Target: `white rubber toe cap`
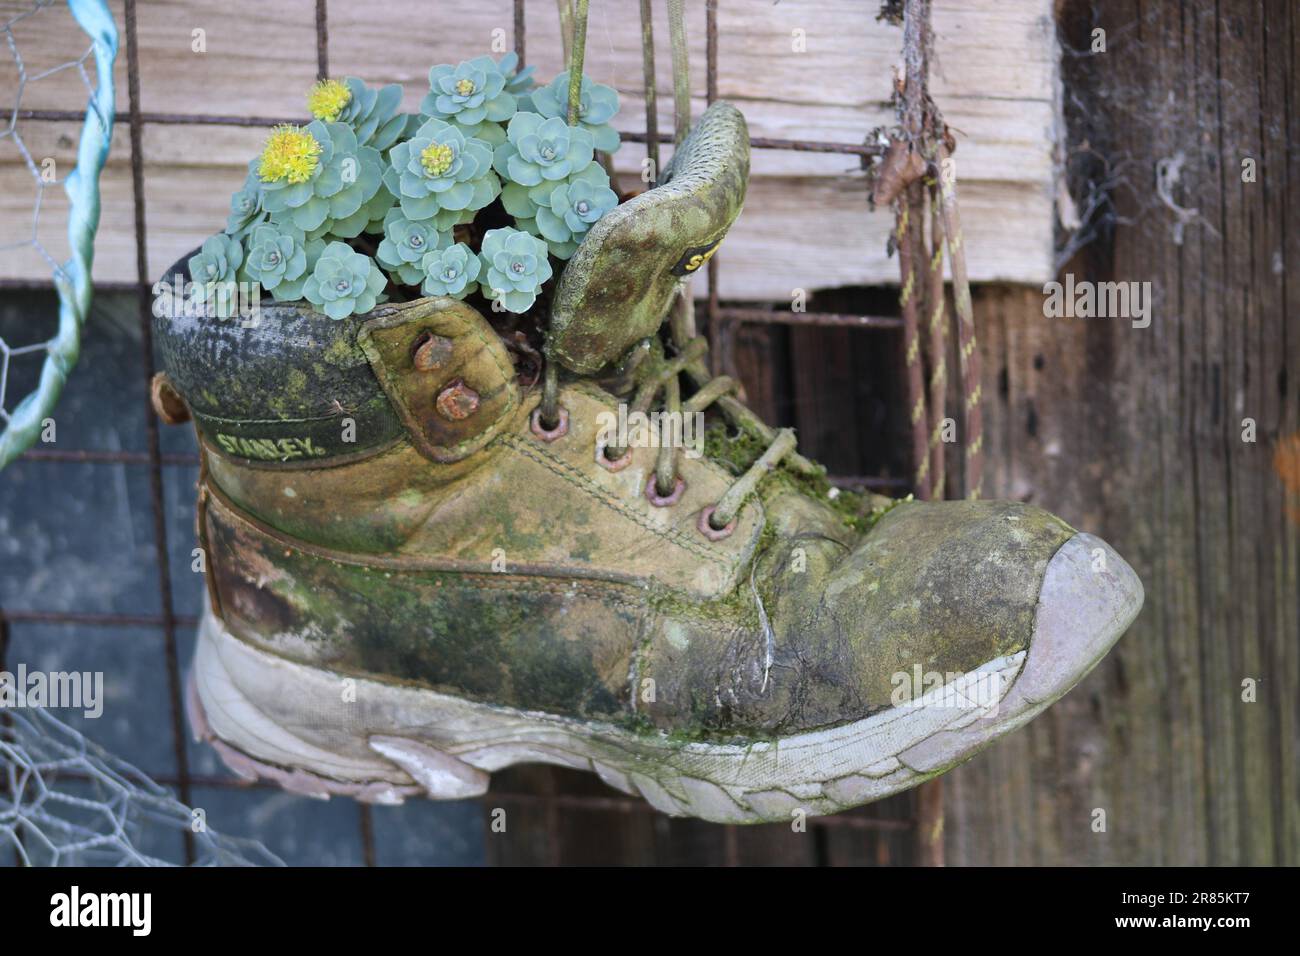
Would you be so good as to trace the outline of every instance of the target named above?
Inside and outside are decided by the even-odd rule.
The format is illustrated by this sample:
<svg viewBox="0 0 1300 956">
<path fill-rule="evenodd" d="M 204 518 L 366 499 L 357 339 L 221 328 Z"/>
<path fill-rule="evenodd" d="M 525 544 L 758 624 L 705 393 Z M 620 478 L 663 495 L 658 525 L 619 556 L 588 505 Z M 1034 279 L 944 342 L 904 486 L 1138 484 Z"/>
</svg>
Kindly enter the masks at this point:
<svg viewBox="0 0 1300 956">
<path fill-rule="evenodd" d="M 1049 561 L 1042 586 L 1027 661 L 1012 689 L 1034 703 L 1047 703 L 1060 697 L 1092 669 L 1128 628 L 1143 605 L 1144 591 L 1138 576 L 1122 557 L 1100 538 L 1081 532 L 1067 541 Z"/>
<path fill-rule="evenodd" d="M 1064 694 L 1090 672 L 1127 629 L 1142 607 L 1145 592 L 1134 570 L 1108 545 L 1094 535 L 1079 533 L 1067 541 L 1049 561 L 1040 592 L 1034 628 L 1024 665 L 995 709 L 959 729 L 941 731 L 898 755 L 901 762 L 916 772 L 936 773 L 968 758 L 995 739 L 1023 725 Z"/>
</svg>

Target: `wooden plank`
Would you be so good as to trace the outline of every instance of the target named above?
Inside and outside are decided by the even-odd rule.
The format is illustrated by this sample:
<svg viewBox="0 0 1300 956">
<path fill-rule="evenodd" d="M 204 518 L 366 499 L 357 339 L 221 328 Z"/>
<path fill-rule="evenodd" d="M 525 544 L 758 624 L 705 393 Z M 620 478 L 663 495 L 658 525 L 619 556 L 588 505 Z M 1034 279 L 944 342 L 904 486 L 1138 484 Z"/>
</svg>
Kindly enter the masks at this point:
<svg viewBox="0 0 1300 956">
<path fill-rule="evenodd" d="M 1219 549 L 1219 574 L 1227 583 L 1235 579 L 1262 610 L 1271 607 L 1268 592 L 1255 583 L 1272 578 L 1272 556 L 1235 530 L 1250 526 L 1281 484 L 1261 464 L 1261 448 L 1239 440 L 1242 416 L 1278 411 L 1277 380 L 1252 372 L 1263 343 L 1280 340 L 1284 331 L 1279 284 L 1271 280 L 1272 256 L 1257 225 L 1268 217 L 1263 188 L 1241 180 L 1241 157 L 1262 155 L 1260 115 L 1267 115 L 1254 45 L 1262 39 L 1261 34 L 1246 35 L 1244 18 L 1230 17 L 1222 23 L 1206 22 L 1222 81 L 1210 106 L 1220 119 L 1221 139 L 1223 226 L 1219 249 L 1224 312 L 1241 309 L 1250 320 L 1222 322 L 1223 393 L 1217 415 L 1230 439 L 1218 445 L 1229 547 Z M 1218 698 L 1236 714 L 1236 739 L 1226 742 L 1236 760 L 1232 771 L 1242 780 L 1234 810 L 1239 830 L 1235 862 L 1277 862 L 1275 839 L 1284 822 L 1273 815 L 1274 797 L 1270 787 L 1271 747 L 1268 709 L 1242 703 L 1240 686 Z M 1264 614 L 1241 613 L 1229 584 L 1223 600 L 1228 669 L 1243 676 L 1261 677 L 1269 648 L 1270 623 Z"/>
<path fill-rule="evenodd" d="M 892 220 L 885 212 L 867 212 L 865 184 L 859 180 L 757 178 L 751 182 L 746 208 L 718 256 L 721 268 L 720 295 L 731 300 L 789 301 L 793 290 L 896 282 L 896 263 L 885 251 Z M 244 127 L 148 126 L 145 134 L 147 222 L 151 271 L 157 272 L 224 226 L 230 194 L 240 186 L 246 173 L 245 165 L 199 163 L 209 146 L 247 157 L 255 155 L 262 133 Z M 1021 223 L 1015 231 L 1007 231 L 1006 210 L 1021 203 L 1022 186 L 1002 183 L 973 183 L 963 191 L 971 265 L 987 277 L 1026 282 L 1037 255 L 1038 271 L 1049 266 L 1051 222 Z M 130 154 L 123 132 L 115 137 L 115 155 L 101 187 L 106 205 L 126 202 L 127 215 L 104 214 L 97 240 L 95 278 L 100 281 L 131 281 L 134 277 L 133 228 L 128 169 L 122 194 L 122 162 Z M 30 217 L 32 203 L 31 176 L 26 168 L 12 163 L 0 166 L 0 221 L 19 224 Z M 60 189 L 51 189 L 45 219 L 52 238 L 66 229 L 66 203 Z M 35 261 L 5 255 L 0 255 L 0 279 L 43 273 Z M 702 277 L 697 282 L 697 295 L 707 288 Z"/>
<path fill-rule="evenodd" d="M 51 279 L 51 264 L 34 247 L 23 245 L 34 235 L 56 263 L 66 262 L 70 254 L 67 238 L 68 202 L 61 180 L 75 166 L 75 139 L 51 133 L 55 129 L 72 131 L 64 124 L 31 124 L 26 130 L 28 140 L 58 142 L 54 146 L 32 150 L 34 162 L 53 157 L 57 182 L 44 184 L 37 207 L 38 186 L 31 170 L 22 162 L 0 162 L 0 279 Z M 94 279 L 134 281 L 134 217 L 127 134 L 124 127 L 114 137 L 115 161 L 108 163 L 100 179 L 101 218 L 95 246 Z M 12 157 L 10 141 L 0 139 L 0 157 Z"/>
<path fill-rule="evenodd" d="M 1279 251 L 1283 269 L 1300 263 L 1300 232 L 1291 227 L 1295 191 L 1300 185 L 1300 151 L 1294 148 L 1296 120 L 1285 111 L 1294 111 L 1300 91 L 1300 72 L 1296 64 L 1296 10 L 1278 10 L 1271 6 L 1264 11 L 1257 28 L 1262 62 L 1274 65 L 1260 85 L 1263 116 L 1287 115 L 1286 123 L 1267 123 L 1260 127 L 1259 164 L 1271 172 L 1254 197 L 1259 227 L 1254 235 L 1253 271 L 1261 293 L 1259 308 L 1264 319 L 1257 348 L 1250 350 L 1262 367 L 1260 376 L 1262 418 L 1280 439 L 1300 433 L 1300 404 L 1293 399 L 1296 389 L 1293 327 L 1287 324 L 1288 317 L 1300 314 L 1300 284 L 1278 282 Z M 1287 638 L 1300 633 L 1300 603 L 1294 598 L 1300 555 L 1295 536 L 1276 535 L 1259 549 L 1264 561 L 1257 583 L 1258 626 L 1260 635 L 1276 635 L 1262 654 L 1261 672 L 1293 675 L 1300 671 L 1300 641 Z M 1282 696 L 1270 697 L 1268 712 L 1269 765 L 1281 785 L 1271 784 L 1275 820 L 1275 862 L 1295 865 L 1300 853 L 1300 803 L 1290 796 L 1300 775 L 1300 714 Z M 1260 512 L 1280 523 L 1300 513 L 1300 488 L 1271 481 L 1281 474 L 1275 463 L 1271 477 L 1256 466 L 1266 490 L 1260 497 Z M 1292 345 L 1290 354 L 1277 347 L 1280 340 Z"/>
<path fill-rule="evenodd" d="M 19 19 L 11 25 L 13 41 L 28 81 L 18 97 L 19 66 L 7 42 L 0 49 L 0 110 L 25 109 L 85 110 L 89 94 L 86 83 L 76 68 L 57 69 L 86 56 L 90 48 L 90 40 L 73 19 L 66 4 L 52 4 L 36 14 Z M 119 28 L 121 50 L 114 67 L 115 85 L 119 112 L 125 112 L 128 103 L 123 0 L 109 0 L 108 5 Z M 91 86 L 96 82 L 94 61 L 92 56 L 83 63 Z M 15 13 L 10 6 L 4 14 L 6 22 Z"/>
<path fill-rule="evenodd" d="M 1167 840 L 1166 862 L 1192 864 L 1209 862 L 1204 773 L 1206 745 L 1202 728 L 1199 657 L 1194 639 L 1197 625 L 1194 540 L 1196 513 L 1191 493 L 1171 485 L 1171 480 L 1188 480 L 1187 430 L 1190 404 L 1180 366 L 1186 331 L 1169 323 L 1160 323 L 1153 338 L 1154 375 L 1172 387 L 1152 387 L 1147 396 L 1156 412 L 1152 424 L 1157 431 L 1158 469 L 1152 477 L 1160 490 L 1149 543 L 1157 574 L 1152 586 L 1163 596 L 1152 608 L 1160 656 L 1149 665 L 1168 673 L 1169 694 L 1161 715 L 1169 724 L 1169 740 L 1161 761 L 1171 785 L 1165 796 L 1167 825 L 1152 811 L 1137 807 L 1136 825 L 1157 827 Z M 1152 58 L 1151 73 L 1162 85 L 1186 88 L 1188 73 L 1177 48 L 1181 42 L 1176 18 L 1155 11 L 1151 38 L 1153 49 L 1141 51 Z M 1183 254 L 1168 241 L 1168 217 L 1160 216 L 1152 270 L 1171 283 L 1165 297 L 1171 309 L 1181 311 L 1183 303 L 1177 292 Z M 1156 141 L 1143 157 L 1174 156 L 1180 145 L 1177 131 L 1162 124 Z M 1122 62 L 1130 83 L 1140 68 L 1134 63 L 1139 51 L 1136 43 L 1127 46 Z M 1180 126 L 1191 121 L 1181 104 L 1170 120 Z M 1180 831 L 1186 838 L 1180 843 L 1171 842 Z M 1132 648 L 1129 655 L 1141 654 L 1141 648 Z M 1149 522 L 1139 521 L 1135 531 Z"/>
<path fill-rule="evenodd" d="M 141 103 L 144 112 L 279 116 L 303 114 L 305 93 L 316 80 L 317 66 L 314 0 L 278 0 L 274 3 L 243 1 L 220 4 L 151 0 L 137 5 Z M 120 89 L 118 110 L 126 112 L 126 89 Z M 196 30 L 202 30 L 203 51 L 196 51 Z M 364 7 L 368 16 L 375 17 L 375 7 Z"/>
<path fill-rule="evenodd" d="M 744 212 L 716 257 L 721 266 L 720 293 L 724 298 L 789 301 L 794 289 L 817 290 L 847 286 L 897 284 L 898 262 L 886 252 L 893 221 L 888 211 L 867 212 L 865 184 L 860 181 L 757 179 L 751 182 Z M 1030 282 L 1050 266 L 1052 221 L 1030 220 L 1007 212 L 1031 204 L 1026 192 L 1038 187 L 982 182 L 963 185 L 962 204 L 970 270 L 987 280 Z"/>
<path fill-rule="evenodd" d="M 959 136 L 958 171 L 969 208 L 971 271 L 975 279 L 1042 282 L 1052 267 L 1056 45 L 1044 26 L 1049 0 L 951 2 L 935 6 L 938 58 L 934 91 Z M 806 0 L 774 6 L 765 0 L 727 0 L 719 4 L 719 90 L 745 110 L 754 136 L 861 144 L 872 129 L 893 122 L 887 99 L 901 32 L 879 21 L 857 0 Z M 884 254 L 890 216 L 866 213 L 864 171 L 852 155 L 756 150 L 751 193 L 744 216 L 726 247 L 719 294 L 742 300 L 785 299 L 793 289 L 896 282 L 896 265 Z M 242 0 L 218 7 L 192 0 L 156 0 L 138 7 L 142 108 L 149 113 L 290 117 L 303 114 L 303 98 L 315 75 L 314 3 L 304 0 L 265 6 Z M 335 4 L 330 9 L 330 62 L 333 73 L 406 84 L 406 108 L 415 110 L 427 86 L 427 65 L 513 44 L 510 0 L 492 0 L 451 11 L 416 0 L 385 3 L 382 17 L 365 5 Z M 222 226 L 227 202 L 265 131 L 229 127 L 148 126 L 145 147 L 150 266 L 157 271 Z M 609 0 L 592 8 L 587 72 L 620 88 L 624 104 L 619 126 L 627 131 L 644 129 L 639 27 L 636 0 Z M 562 68 L 554 5 L 536 0 L 528 5 L 528 59 L 546 79 Z M 103 282 L 134 279 L 130 222 L 113 215 L 101 227 L 95 277 Z M 73 72 L 32 83 L 23 107 L 74 110 L 84 107 L 85 89 Z M 704 107 L 704 4 L 692 2 L 688 15 L 697 112 Z M 670 58 L 663 10 L 656 8 L 661 129 L 671 129 Z M 35 157 L 60 154 L 49 142 L 76 132 L 76 124 L 23 121 Z M 72 45 L 54 18 L 32 17 L 31 49 Z M 0 252 L 0 279 L 42 275 L 41 261 Z M 27 194 L 6 189 L 0 197 L 0 223 L 22 223 L 30 203 Z M 619 171 L 635 177 L 645 148 L 629 142 L 616 158 Z M 0 139 L 0 182 L 11 186 L 18 155 Z M 119 60 L 119 119 L 125 121 L 127 103 L 123 56 Z M 115 136 L 113 161 L 130 161 L 125 139 Z M 792 50 L 794 30 L 802 30 L 806 53 Z M 199 29 L 205 51 L 194 50 Z"/>
</svg>

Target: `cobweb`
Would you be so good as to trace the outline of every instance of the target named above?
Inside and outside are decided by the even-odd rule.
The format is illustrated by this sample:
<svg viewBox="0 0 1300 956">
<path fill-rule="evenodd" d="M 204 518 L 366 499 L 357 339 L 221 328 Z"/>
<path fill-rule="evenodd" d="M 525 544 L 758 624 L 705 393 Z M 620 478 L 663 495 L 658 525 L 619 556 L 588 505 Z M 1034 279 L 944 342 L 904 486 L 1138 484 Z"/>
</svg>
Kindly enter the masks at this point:
<svg viewBox="0 0 1300 956">
<path fill-rule="evenodd" d="M 1178 247 L 1196 231 L 1221 242 L 1210 215 L 1202 214 L 1196 199 L 1205 185 L 1218 184 L 1221 176 L 1208 115 L 1258 116 L 1255 87 L 1236 84 L 1211 70 L 1202 70 L 1167 87 L 1152 88 L 1149 74 L 1115 67 L 1116 62 L 1136 63 L 1155 56 L 1179 57 L 1179 29 L 1213 29 L 1218 14 L 1214 5 L 1190 5 L 1186 18 L 1158 4 L 1139 8 L 1136 15 L 1102 31 L 1100 24 L 1115 20 L 1104 0 L 1086 0 L 1063 7 L 1058 26 L 1064 94 L 1061 106 L 1065 125 L 1060 162 L 1069 197 L 1058 196 L 1058 241 L 1055 271 L 1062 272 L 1081 251 L 1095 255 L 1097 263 L 1107 262 L 1117 229 L 1136 230 L 1156 246 L 1169 242 Z M 1141 136 L 1126 136 L 1124 131 L 1143 131 Z M 1094 48 L 1100 37 L 1104 49 Z"/>
<path fill-rule="evenodd" d="M 169 791 L 42 709 L 6 709 L 0 719 L 0 852 L 21 865 L 94 866 L 173 866 L 181 846 L 179 833 L 192 832 L 196 866 L 249 866 L 283 865 L 281 860 L 256 841 L 225 836 L 213 831 L 202 817 L 175 799 Z"/>
</svg>

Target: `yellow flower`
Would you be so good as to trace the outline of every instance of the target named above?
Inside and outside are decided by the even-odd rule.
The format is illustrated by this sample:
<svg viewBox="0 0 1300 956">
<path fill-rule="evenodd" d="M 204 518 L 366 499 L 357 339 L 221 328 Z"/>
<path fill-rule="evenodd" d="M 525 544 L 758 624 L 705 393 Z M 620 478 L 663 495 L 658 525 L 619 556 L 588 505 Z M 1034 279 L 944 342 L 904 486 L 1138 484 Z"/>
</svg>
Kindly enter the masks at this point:
<svg viewBox="0 0 1300 956">
<path fill-rule="evenodd" d="M 327 78 L 318 82 L 310 91 L 307 98 L 308 108 L 313 117 L 324 122 L 336 122 L 342 110 L 351 101 L 351 92 L 344 82 Z"/>
<path fill-rule="evenodd" d="M 462 96 L 468 96 L 475 92 L 475 86 L 473 82 L 467 78 L 465 78 L 458 81 L 455 87 L 457 93 Z"/>
<path fill-rule="evenodd" d="M 422 167 L 430 177 L 438 177 L 443 175 L 450 169 L 454 155 L 451 146 L 433 143 L 420 153 Z"/>
<path fill-rule="evenodd" d="M 317 168 L 321 146 L 305 128 L 286 124 L 275 128 L 266 143 L 260 157 L 258 175 L 264 183 L 284 180 L 292 184 L 307 182 Z"/>
</svg>

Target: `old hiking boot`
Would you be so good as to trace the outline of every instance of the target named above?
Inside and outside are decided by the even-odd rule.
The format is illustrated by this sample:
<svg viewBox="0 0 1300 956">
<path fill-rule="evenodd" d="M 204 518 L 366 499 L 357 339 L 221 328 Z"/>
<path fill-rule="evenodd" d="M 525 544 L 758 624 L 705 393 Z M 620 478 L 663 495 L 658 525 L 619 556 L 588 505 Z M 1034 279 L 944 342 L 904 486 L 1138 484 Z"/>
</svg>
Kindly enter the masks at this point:
<svg viewBox="0 0 1300 956">
<path fill-rule="evenodd" d="M 788 820 L 793 809 L 828 814 L 918 785 L 1030 719 L 1086 675 L 1125 630 L 1142 604 L 1142 586 L 1128 565 L 1103 542 L 1032 506 L 1006 502 L 895 503 L 877 510 L 855 494 L 831 495 L 821 472 L 796 453 L 791 432 L 768 429 L 732 397 L 729 380 L 708 378 L 685 312 L 664 345 L 659 326 L 680 281 L 709 256 L 740 209 L 748 160 L 745 127 L 734 108 L 714 104 L 659 185 L 601 220 L 569 265 L 556 292 L 546 354 L 555 390 L 521 384 L 503 341 L 472 305 L 441 297 L 388 305 L 337 323 L 303 308 L 264 303 L 259 326 L 172 317 L 155 322 L 165 369 L 154 398 L 169 421 L 192 415 L 203 447 L 197 530 L 207 555 L 209 592 L 189 691 L 192 723 L 238 774 L 271 779 L 294 791 L 395 803 L 412 794 L 455 799 L 483 792 L 493 770 L 537 760 L 583 769 L 667 812 L 730 822 Z M 704 453 L 642 446 L 604 431 L 620 407 L 710 413 Z"/>
</svg>

